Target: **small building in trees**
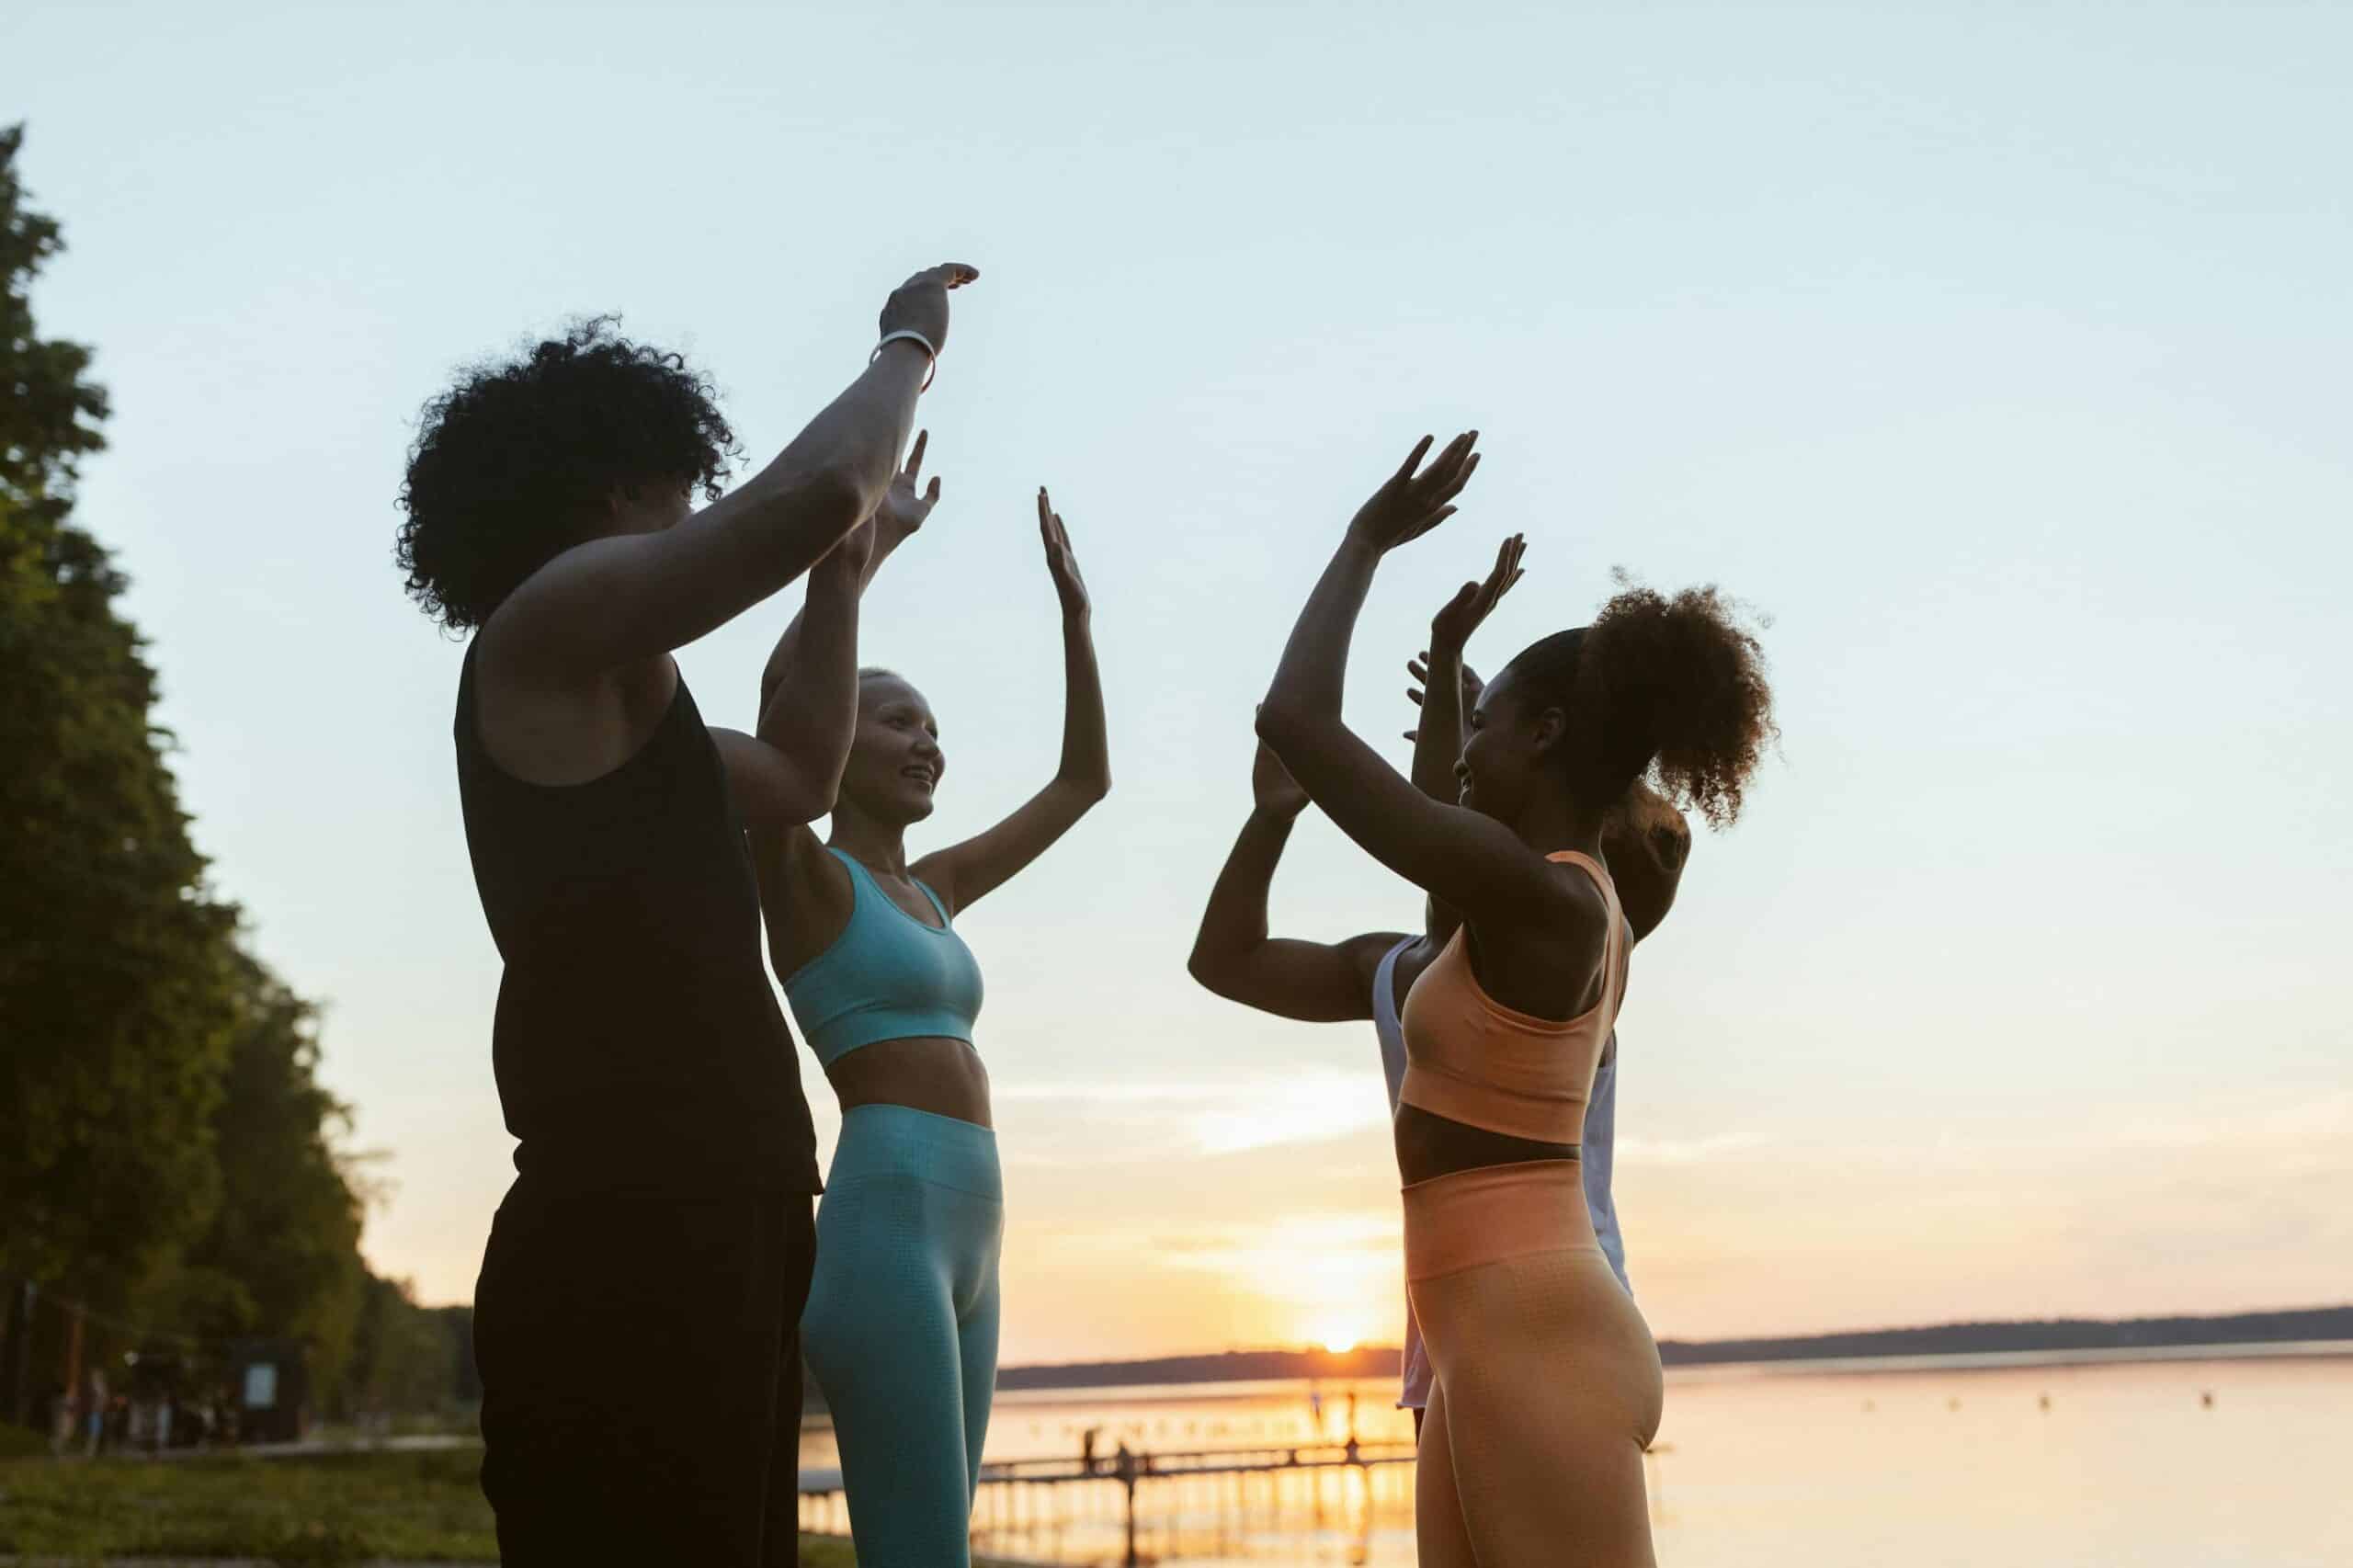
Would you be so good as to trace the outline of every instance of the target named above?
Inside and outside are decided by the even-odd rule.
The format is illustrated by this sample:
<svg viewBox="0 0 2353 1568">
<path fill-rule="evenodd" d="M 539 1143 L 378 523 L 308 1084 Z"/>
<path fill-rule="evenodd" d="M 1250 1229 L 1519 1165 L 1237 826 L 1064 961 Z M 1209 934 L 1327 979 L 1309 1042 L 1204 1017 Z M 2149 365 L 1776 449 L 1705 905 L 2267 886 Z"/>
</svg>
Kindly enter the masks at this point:
<svg viewBox="0 0 2353 1568">
<path fill-rule="evenodd" d="M 239 1341 L 232 1349 L 229 1364 L 231 1395 L 237 1413 L 238 1439 L 242 1444 L 299 1441 L 308 1431 L 311 1413 L 307 1359 L 300 1344 L 283 1340 Z"/>
</svg>

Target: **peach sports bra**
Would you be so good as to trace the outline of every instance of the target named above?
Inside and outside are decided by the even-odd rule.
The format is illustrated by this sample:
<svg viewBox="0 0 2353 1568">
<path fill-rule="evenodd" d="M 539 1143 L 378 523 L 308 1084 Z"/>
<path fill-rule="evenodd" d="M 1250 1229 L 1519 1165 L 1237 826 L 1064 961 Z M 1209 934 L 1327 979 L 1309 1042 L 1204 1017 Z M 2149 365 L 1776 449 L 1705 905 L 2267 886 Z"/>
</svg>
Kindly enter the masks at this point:
<svg viewBox="0 0 2353 1568">
<path fill-rule="evenodd" d="M 1593 1079 L 1622 1000 L 1628 971 L 1629 935 L 1614 884 L 1599 862 L 1577 851 L 1549 854 L 1548 860 L 1576 864 L 1595 880 L 1608 909 L 1601 996 L 1593 1007 L 1569 1021 L 1541 1019 L 1504 1006 L 1484 993 L 1472 969 L 1461 927 L 1415 983 L 1401 1016 L 1407 1060 L 1398 1101 L 1472 1127 L 1540 1142 L 1579 1144 Z"/>
</svg>

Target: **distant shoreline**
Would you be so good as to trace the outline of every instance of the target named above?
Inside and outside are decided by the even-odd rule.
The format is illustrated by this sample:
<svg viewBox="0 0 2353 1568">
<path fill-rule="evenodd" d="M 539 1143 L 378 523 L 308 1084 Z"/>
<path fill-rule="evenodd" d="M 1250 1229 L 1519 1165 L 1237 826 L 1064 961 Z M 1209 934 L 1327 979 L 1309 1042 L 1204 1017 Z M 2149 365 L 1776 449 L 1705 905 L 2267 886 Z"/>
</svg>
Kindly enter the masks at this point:
<svg viewBox="0 0 2353 1568">
<path fill-rule="evenodd" d="M 1756 1370 L 1825 1373 L 1975 1369 L 2229 1357 L 2353 1355 L 2353 1305 L 2254 1313 L 2111 1320 L 2071 1319 L 1961 1324 L 1775 1338 L 1661 1342 L 1661 1358 L 1668 1369 L 1745 1368 Z M 1319 1350 L 1228 1351 L 1223 1354 L 1007 1368 L 999 1374 L 998 1388 L 1006 1392 L 1387 1378 L 1398 1375 L 1400 1352 L 1396 1346 L 1366 1346 L 1340 1353 Z"/>
</svg>

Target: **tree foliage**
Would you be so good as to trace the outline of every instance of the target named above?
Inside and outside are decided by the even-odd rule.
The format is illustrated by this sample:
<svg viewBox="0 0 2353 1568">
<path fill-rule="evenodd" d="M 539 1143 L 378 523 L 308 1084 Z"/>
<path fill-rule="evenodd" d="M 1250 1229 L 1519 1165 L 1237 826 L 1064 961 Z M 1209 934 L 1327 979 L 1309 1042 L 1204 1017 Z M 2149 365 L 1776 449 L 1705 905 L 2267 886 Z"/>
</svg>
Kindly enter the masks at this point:
<svg viewBox="0 0 2353 1568">
<path fill-rule="evenodd" d="M 317 1083 L 316 1011 L 255 960 L 233 953 L 237 1011 L 223 1087 L 211 1127 L 222 1196 L 209 1228 L 184 1254 L 188 1267 L 236 1283 L 246 1298 L 237 1313 L 190 1322 L 188 1328 L 209 1338 L 256 1333 L 301 1340 L 311 1347 L 311 1376 L 320 1387 L 334 1384 L 348 1357 L 366 1277 L 358 1250 L 363 1218 L 360 1204 L 337 1159 L 336 1135 L 349 1127 L 349 1109 Z"/>
<path fill-rule="evenodd" d="M 341 1147 L 350 1113 L 318 1080 L 317 1012 L 241 946 L 235 908 L 210 894 L 167 763 L 170 738 L 152 722 L 157 686 L 136 631 L 116 608 L 127 582 L 97 540 L 71 521 L 80 461 L 103 449 L 108 403 L 85 346 L 39 335 L 29 302 L 33 278 L 62 247 L 57 223 L 26 208 L 17 168 L 23 128 L 0 128 L 0 1270 L 115 1316 L 96 1321 L 85 1347 L 94 1356 L 144 1346 L 137 1324 L 193 1368 L 228 1341 L 250 1335 L 305 1344 L 313 1389 L 346 1410 L 439 1410 L 460 1396 L 469 1373 L 465 1319 L 416 1306 L 405 1287 L 371 1277 L 358 1251 L 366 1186 Z M 67 1341 L 54 1319 L 26 1331 L 42 1357 Z"/>
<path fill-rule="evenodd" d="M 418 1306 L 409 1284 L 371 1276 L 367 1279 L 351 1358 L 342 1381 L 341 1400 L 347 1414 L 381 1413 L 426 1414 L 445 1411 L 460 1398 L 470 1341 L 470 1315 L 457 1322 L 447 1309 L 438 1311 Z"/>
<path fill-rule="evenodd" d="M 80 460 L 102 449 L 106 393 L 87 378 L 88 349 L 37 335 L 28 300 L 32 277 L 61 247 L 55 222 L 25 208 L 15 165 L 23 128 L 0 129 L 0 1266 L 115 1301 L 210 1219 L 217 1194 L 210 1131 L 235 1018 L 231 957 L 234 911 L 210 897 L 165 758 L 167 738 L 150 722 L 156 684 L 134 630 L 114 606 L 126 583 L 101 545 L 69 520 Z"/>
</svg>

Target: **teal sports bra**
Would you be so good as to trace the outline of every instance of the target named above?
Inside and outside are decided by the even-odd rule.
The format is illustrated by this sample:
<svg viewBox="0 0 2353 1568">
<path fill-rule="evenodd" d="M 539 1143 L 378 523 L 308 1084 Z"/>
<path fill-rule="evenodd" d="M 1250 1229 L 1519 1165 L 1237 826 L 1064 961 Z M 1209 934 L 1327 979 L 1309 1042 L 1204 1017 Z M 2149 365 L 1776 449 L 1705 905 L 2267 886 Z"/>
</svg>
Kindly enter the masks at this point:
<svg viewBox="0 0 2353 1568">
<path fill-rule="evenodd" d="M 847 868 L 853 889 L 853 907 L 847 925 L 832 944 L 784 981 L 784 990 L 803 1034 L 821 1063 L 828 1066 L 852 1051 L 870 1044 L 913 1037 L 943 1037 L 970 1042 L 983 994 L 982 974 L 970 949 L 953 930 L 943 904 L 928 886 L 915 882 L 940 916 L 941 926 L 932 927 L 899 908 L 856 858 L 828 845 L 827 849 Z"/>
</svg>

